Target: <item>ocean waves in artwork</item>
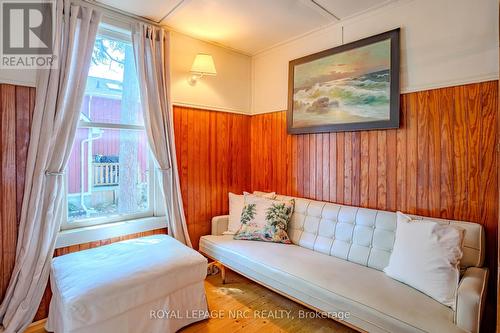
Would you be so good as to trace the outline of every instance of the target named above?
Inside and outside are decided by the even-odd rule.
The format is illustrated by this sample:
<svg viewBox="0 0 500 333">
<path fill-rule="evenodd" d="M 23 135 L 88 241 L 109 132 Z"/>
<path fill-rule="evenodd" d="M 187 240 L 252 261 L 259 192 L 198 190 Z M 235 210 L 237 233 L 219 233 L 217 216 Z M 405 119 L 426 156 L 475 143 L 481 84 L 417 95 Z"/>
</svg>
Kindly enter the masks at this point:
<svg viewBox="0 0 500 333">
<path fill-rule="evenodd" d="M 293 100 L 293 126 L 302 127 L 330 124 L 364 122 L 387 120 L 390 115 L 390 73 L 388 69 L 362 75 L 355 78 L 347 78 L 315 83 L 312 87 L 303 87 L 294 91 Z"/>
</svg>

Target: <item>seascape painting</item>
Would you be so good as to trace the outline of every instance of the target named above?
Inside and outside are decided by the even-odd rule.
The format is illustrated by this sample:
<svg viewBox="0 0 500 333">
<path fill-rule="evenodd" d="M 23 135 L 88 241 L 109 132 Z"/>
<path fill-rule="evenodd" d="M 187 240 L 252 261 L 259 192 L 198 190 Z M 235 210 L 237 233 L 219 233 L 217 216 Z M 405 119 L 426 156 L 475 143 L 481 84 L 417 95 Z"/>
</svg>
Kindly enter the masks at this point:
<svg viewBox="0 0 500 333">
<path fill-rule="evenodd" d="M 399 77 L 399 68 L 393 68 L 394 61 L 394 50 L 391 43 L 395 42 L 392 38 L 388 37 L 360 45 L 359 41 L 351 44 L 359 43 L 353 47 L 347 45 L 306 57 L 291 62 L 290 69 L 293 73 L 289 95 L 289 118 L 289 129 L 296 133 L 300 133 L 367 129 L 376 128 L 389 128 L 397 126 L 399 121 L 399 82 L 392 82 L 396 73 Z M 397 99 L 397 115 L 394 114 L 394 99 Z"/>
</svg>

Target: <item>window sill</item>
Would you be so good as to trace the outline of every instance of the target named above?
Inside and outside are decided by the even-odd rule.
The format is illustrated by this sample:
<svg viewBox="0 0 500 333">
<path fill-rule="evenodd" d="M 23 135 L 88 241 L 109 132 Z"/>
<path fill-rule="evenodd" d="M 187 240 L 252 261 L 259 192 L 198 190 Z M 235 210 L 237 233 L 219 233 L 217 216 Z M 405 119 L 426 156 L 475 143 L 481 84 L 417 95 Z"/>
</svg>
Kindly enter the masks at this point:
<svg viewBox="0 0 500 333">
<path fill-rule="evenodd" d="M 59 231 L 56 243 L 56 248 L 61 248 L 74 245 L 107 239 L 109 238 L 118 237 L 130 234 L 148 231 L 167 227 L 166 219 L 163 215 L 162 217 L 151 217 L 112 223 L 91 226 Z"/>
</svg>

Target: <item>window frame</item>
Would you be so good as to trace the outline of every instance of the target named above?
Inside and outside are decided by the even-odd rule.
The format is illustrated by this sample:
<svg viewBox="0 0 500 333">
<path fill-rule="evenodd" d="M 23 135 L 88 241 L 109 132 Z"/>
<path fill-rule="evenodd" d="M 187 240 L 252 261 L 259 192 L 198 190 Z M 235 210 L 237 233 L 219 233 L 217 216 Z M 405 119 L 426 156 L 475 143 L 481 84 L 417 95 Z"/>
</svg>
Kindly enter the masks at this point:
<svg viewBox="0 0 500 333">
<path fill-rule="evenodd" d="M 159 186 L 160 180 L 156 163 L 150 150 L 148 156 L 149 169 L 148 178 L 148 206 L 148 210 L 136 213 L 126 214 L 116 214 L 105 216 L 86 218 L 69 221 L 68 216 L 68 177 L 65 173 L 64 182 L 64 196 L 63 205 L 64 212 L 61 227 L 61 231 L 107 224 L 137 220 L 155 217 L 165 217 L 165 205 L 162 199 L 163 195 Z M 131 32 L 103 22 L 99 25 L 98 35 L 109 39 L 113 39 L 122 42 L 132 43 Z M 92 128 L 105 129 L 146 131 L 145 126 L 139 125 L 94 122 L 80 120 L 78 124 L 78 128 Z"/>
</svg>

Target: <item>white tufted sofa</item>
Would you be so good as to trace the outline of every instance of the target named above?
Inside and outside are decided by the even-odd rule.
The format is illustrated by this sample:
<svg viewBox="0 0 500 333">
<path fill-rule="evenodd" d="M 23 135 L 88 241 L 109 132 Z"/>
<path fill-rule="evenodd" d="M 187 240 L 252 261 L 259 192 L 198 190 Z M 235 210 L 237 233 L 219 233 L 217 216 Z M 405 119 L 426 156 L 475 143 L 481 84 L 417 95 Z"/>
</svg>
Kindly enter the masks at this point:
<svg viewBox="0 0 500 333">
<path fill-rule="evenodd" d="M 288 233 L 294 245 L 289 245 L 252 241 L 234 240 L 231 235 L 221 235 L 227 230 L 228 216 L 215 217 L 212 221 L 212 235 L 203 236 L 200 241 L 201 252 L 249 278 L 313 309 L 325 312 L 348 325 L 362 331 L 373 332 L 478 332 L 484 303 L 488 270 L 482 267 L 484 254 L 484 231 L 481 225 L 473 223 L 432 219 L 466 229 L 464 253 L 461 263 L 463 272 L 457 293 L 456 309 L 447 307 L 416 290 L 386 276 L 382 270 L 387 266 L 394 243 L 396 224 L 396 213 L 348 206 L 299 198 L 295 198 L 295 207 Z"/>
</svg>

